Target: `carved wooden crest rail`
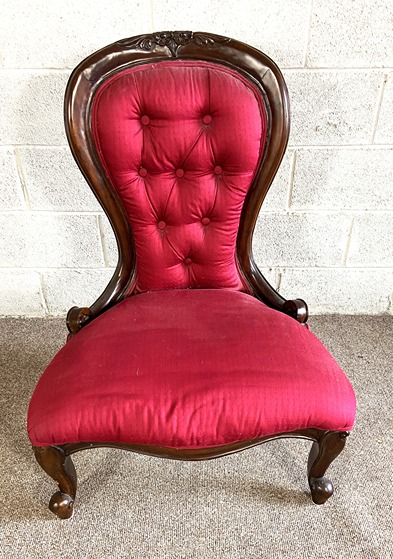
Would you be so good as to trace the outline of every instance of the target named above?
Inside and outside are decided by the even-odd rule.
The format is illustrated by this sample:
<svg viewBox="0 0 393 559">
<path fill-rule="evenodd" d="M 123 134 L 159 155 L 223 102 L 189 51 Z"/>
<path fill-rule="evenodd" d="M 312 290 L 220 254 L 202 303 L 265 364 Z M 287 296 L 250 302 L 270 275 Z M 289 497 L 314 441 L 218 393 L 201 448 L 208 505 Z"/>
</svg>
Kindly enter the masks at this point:
<svg viewBox="0 0 393 559">
<path fill-rule="evenodd" d="M 217 43 L 221 44 L 229 41 L 229 39 L 215 35 L 199 32 L 195 33 L 191 31 L 163 31 L 165 32 L 155 33 L 136 38 L 126 39 L 116 42 L 123 47 L 133 49 L 140 49 L 146 51 L 150 51 L 156 47 L 167 47 L 170 51 L 173 57 L 177 56 L 180 47 L 193 43 L 198 46 L 213 46 Z"/>
</svg>

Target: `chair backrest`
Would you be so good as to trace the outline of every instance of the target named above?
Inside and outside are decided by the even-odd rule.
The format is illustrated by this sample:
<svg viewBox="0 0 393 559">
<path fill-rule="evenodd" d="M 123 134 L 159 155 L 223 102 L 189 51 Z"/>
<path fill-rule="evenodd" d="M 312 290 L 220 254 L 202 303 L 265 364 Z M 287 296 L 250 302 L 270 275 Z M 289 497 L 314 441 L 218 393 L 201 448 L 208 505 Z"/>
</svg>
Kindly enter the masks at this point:
<svg viewBox="0 0 393 559">
<path fill-rule="evenodd" d="M 280 163 L 287 143 L 289 128 L 288 98 L 285 83 L 276 65 L 264 54 L 242 43 L 221 36 L 187 32 L 167 32 L 135 37 L 112 44 L 87 58 L 72 72 L 66 92 L 65 115 L 67 136 L 76 161 L 107 214 L 115 232 L 119 250 L 119 261 L 112 283 L 112 303 L 133 292 L 177 288 L 227 288 L 253 292 L 252 234 L 260 207 Z"/>
</svg>

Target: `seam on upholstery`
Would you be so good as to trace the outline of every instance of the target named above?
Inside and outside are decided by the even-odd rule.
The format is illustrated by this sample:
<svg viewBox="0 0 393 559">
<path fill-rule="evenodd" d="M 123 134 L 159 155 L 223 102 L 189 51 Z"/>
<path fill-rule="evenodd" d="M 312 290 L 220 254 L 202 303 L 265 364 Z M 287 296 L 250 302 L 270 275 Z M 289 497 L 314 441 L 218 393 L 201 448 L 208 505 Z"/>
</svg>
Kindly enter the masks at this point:
<svg viewBox="0 0 393 559">
<path fill-rule="evenodd" d="M 207 73 L 207 77 L 208 87 L 207 86 L 208 92 L 208 97 L 209 113 L 211 116 L 211 86 L 210 73 L 210 69 L 208 68 L 206 69 Z"/>
<path fill-rule="evenodd" d="M 220 176 L 222 182 L 229 191 L 230 191 L 234 188 L 233 187 L 229 186 L 225 179 L 224 179 L 221 174 L 221 178 Z M 239 189 L 235 188 L 233 189 L 236 190 L 241 190 Z M 244 204 L 244 201 L 243 202 Z"/>
<path fill-rule="evenodd" d="M 158 213 L 155 208 L 153 204 L 150 196 L 148 192 L 147 186 L 147 182 L 144 180 L 143 180 L 146 196 L 149 203 L 151 207 L 156 219 L 158 220 Z"/>
<path fill-rule="evenodd" d="M 156 158 L 157 161 L 159 161 L 159 159 L 155 144 L 153 141 L 153 132 L 151 126 L 146 126 L 143 128 L 147 128 L 150 135 L 150 146 L 154 152 L 154 154 Z"/>
<path fill-rule="evenodd" d="M 177 179 L 174 179 L 171 187 L 166 201 L 164 210 L 163 214 L 163 218 L 165 217 L 169 202 L 171 196 L 175 185 L 177 183 Z"/>
<path fill-rule="evenodd" d="M 193 285 L 197 284 L 197 281 L 195 275 L 192 270 L 192 266 L 187 266 L 188 282 L 188 287 L 190 287 Z"/>
<path fill-rule="evenodd" d="M 210 147 L 213 157 L 215 163 L 217 163 L 217 158 L 214 147 L 213 138 L 211 134 L 210 137 Z"/>
<path fill-rule="evenodd" d="M 145 140 L 145 126 L 141 125 L 142 138 L 141 161 L 141 166 L 144 167 L 146 145 Z M 132 74 L 134 85 L 137 93 L 139 109 L 139 115 L 142 115 L 142 110 L 141 97 L 138 85 L 135 75 L 136 74 Z M 147 189 L 147 181 L 143 180 L 145 191 L 146 197 L 151 207 L 153 212 L 156 219 L 158 219 L 158 215 Z"/>
<path fill-rule="evenodd" d="M 212 214 L 215 208 L 216 203 L 218 195 L 219 182 L 218 184 L 219 178 L 217 177 L 215 177 L 215 192 L 213 202 L 213 204 L 210 211 L 210 215 Z"/>
<path fill-rule="evenodd" d="M 181 256 L 175 248 L 172 243 L 169 239 L 167 235 L 165 238 L 175 254 L 176 254 L 181 261 L 183 261 L 183 256 Z"/>
<path fill-rule="evenodd" d="M 129 186 L 138 180 L 139 180 L 139 176 L 134 176 L 136 177 L 133 177 L 121 185 L 121 187 L 119 187 L 119 193 L 121 193 L 122 192 L 124 188 Z M 128 172 L 126 173 L 124 173 L 124 175 L 128 175 L 130 173 Z"/>
<path fill-rule="evenodd" d="M 121 177 L 125 176 L 129 176 L 130 172 L 128 169 L 126 169 L 122 171 L 121 170 L 117 170 L 116 172 L 116 176 Z"/>
<path fill-rule="evenodd" d="M 214 184 L 215 182 L 215 190 L 213 202 L 210 212 L 210 216 L 212 214 L 215 208 L 216 203 L 218 195 L 218 182 L 217 177 L 213 177 L 215 178 Z M 211 114 L 211 88 L 210 69 L 207 69 L 208 77 L 208 86 L 209 104 L 209 108 Z M 215 163 L 217 162 L 217 158 L 214 147 L 213 138 L 211 134 L 209 138 L 210 140 L 210 149 L 213 156 L 213 159 Z"/>
<path fill-rule="evenodd" d="M 132 74 L 133 80 L 134 80 L 135 88 L 137 92 L 138 98 L 139 110 L 141 114 L 142 112 L 142 106 L 141 97 L 137 81 L 135 75 L 136 74 Z"/>
<path fill-rule="evenodd" d="M 193 250 L 191 254 L 190 252 L 190 257 L 193 257 L 194 255 L 199 253 L 204 246 L 206 241 L 207 229 L 205 226 L 201 226 L 203 227 L 203 233 L 202 231 L 203 238 L 201 242 L 198 247 Z"/>
<path fill-rule="evenodd" d="M 235 186 L 230 186 L 226 181 L 222 175 L 220 175 L 221 180 L 222 182 L 226 187 L 229 191 L 233 191 L 234 190 L 239 192 L 241 193 L 245 192 L 242 189 Z M 243 203 L 244 205 L 244 200 Z"/>
<path fill-rule="evenodd" d="M 192 152 L 194 148 L 198 142 L 202 135 L 203 131 L 201 128 L 195 140 L 192 144 L 189 150 L 181 164 L 181 165 L 185 165 L 184 164 Z"/>
</svg>

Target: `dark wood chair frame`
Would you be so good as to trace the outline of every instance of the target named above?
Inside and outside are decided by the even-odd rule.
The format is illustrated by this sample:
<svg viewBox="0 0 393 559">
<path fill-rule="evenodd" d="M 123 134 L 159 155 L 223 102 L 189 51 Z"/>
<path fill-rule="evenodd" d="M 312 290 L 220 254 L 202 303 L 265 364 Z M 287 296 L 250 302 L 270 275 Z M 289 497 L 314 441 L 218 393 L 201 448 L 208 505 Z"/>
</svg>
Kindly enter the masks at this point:
<svg viewBox="0 0 393 559">
<path fill-rule="evenodd" d="M 281 162 L 288 140 L 290 120 L 288 92 L 281 72 L 269 57 L 248 45 L 222 36 L 197 32 L 165 32 L 138 36 L 116 42 L 91 55 L 79 64 L 70 77 L 65 94 L 65 126 L 68 139 L 75 160 L 109 219 L 116 237 L 119 255 L 117 267 L 112 278 L 102 294 L 90 307 L 71 308 L 67 316 L 67 326 L 71 337 L 92 320 L 126 297 L 131 296 L 135 281 L 136 261 L 131 228 L 122 203 L 106 174 L 96 151 L 91 129 L 91 110 L 93 97 L 103 82 L 117 72 L 135 65 L 173 59 L 205 60 L 234 68 L 257 86 L 263 96 L 268 116 L 268 133 L 264 156 L 257 174 L 245 200 L 241 216 L 236 249 L 239 269 L 252 294 L 267 305 L 290 316 L 305 326 L 308 316 L 307 304 L 301 299 L 285 300 L 266 280 L 254 261 L 252 253 L 252 236 L 260 208 Z M 322 505 L 333 493 L 333 485 L 325 475 L 327 468 L 343 449 L 349 432 L 326 431 L 313 428 L 271 435 L 212 448 L 180 449 L 157 446 L 117 444 L 94 442 L 82 442 L 46 447 L 33 447 L 36 459 L 45 472 L 57 482 L 59 490 L 51 497 L 49 509 L 61 518 L 69 518 L 72 514 L 78 479 L 70 455 L 81 450 L 97 447 L 115 447 L 159 457 L 183 460 L 206 460 L 227 455 L 272 440 L 282 438 L 301 438 L 313 441 L 308 462 L 308 479 L 313 501 Z"/>
</svg>

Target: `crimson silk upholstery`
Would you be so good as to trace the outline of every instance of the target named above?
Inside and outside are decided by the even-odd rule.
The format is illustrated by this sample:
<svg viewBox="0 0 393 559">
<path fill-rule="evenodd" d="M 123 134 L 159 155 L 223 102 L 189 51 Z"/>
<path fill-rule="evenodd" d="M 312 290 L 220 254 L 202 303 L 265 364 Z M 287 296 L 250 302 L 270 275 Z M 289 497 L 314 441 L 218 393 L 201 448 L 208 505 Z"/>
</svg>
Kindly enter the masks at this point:
<svg viewBox="0 0 393 559">
<path fill-rule="evenodd" d="M 204 62 L 175 60 L 125 69 L 103 83 L 93 100 L 92 128 L 100 160 L 110 181 L 120 196 L 130 220 L 137 255 L 136 280 L 132 288 L 134 294 L 88 324 L 60 351 L 42 375 L 31 400 L 27 427 L 32 445 L 41 446 L 93 441 L 150 444 L 181 448 L 210 447 L 282 432 L 311 428 L 340 431 L 352 429 L 355 415 L 355 398 L 348 380 L 332 357 L 311 332 L 286 315 L 271 309 L 252 296 L 243 281 L 234 255 L 241 208 L 263 155 L 268 120 L 261 94 L 250 81 L 225 66 Z M 323 381 L 323 395 L 321 399 L 318 375 Z"/>
<path fill-rule="evenodd" d="M 226 290 L 169 290 L 139 294 L 123 301 L 89 324 L 60 351 L 40 379 L 29 409 L 29 435 L 33 445 L 42 446 L 87 441 L 161 445 L 179 448 L 210 447 L 271 434 L 309 428 L 344 431 L 354 427 L 355 399 L 351 385 L 333 358 L 313 334 L 290 317 L 269 308 L 248 294 Z M 323 399 L 317 376 L 323 379 Z"/>
<path fill-rule="evenodd" d="M 102 86 L 95 98 L 92 111 L 93 131 L 99 154 L 110 179 L 122 199 L 131 223 L 137 256 L 137 291 L 173 288 L 224 288 L 244 289 L 235 262 L 235 245 L 241 209 L 263 151 L 266 134 L 266 112 L 259 92 L 248 80 L 224 66 L 196 61 L 173 61 L 145 65 L 120 72 Z"/>
</svg>

